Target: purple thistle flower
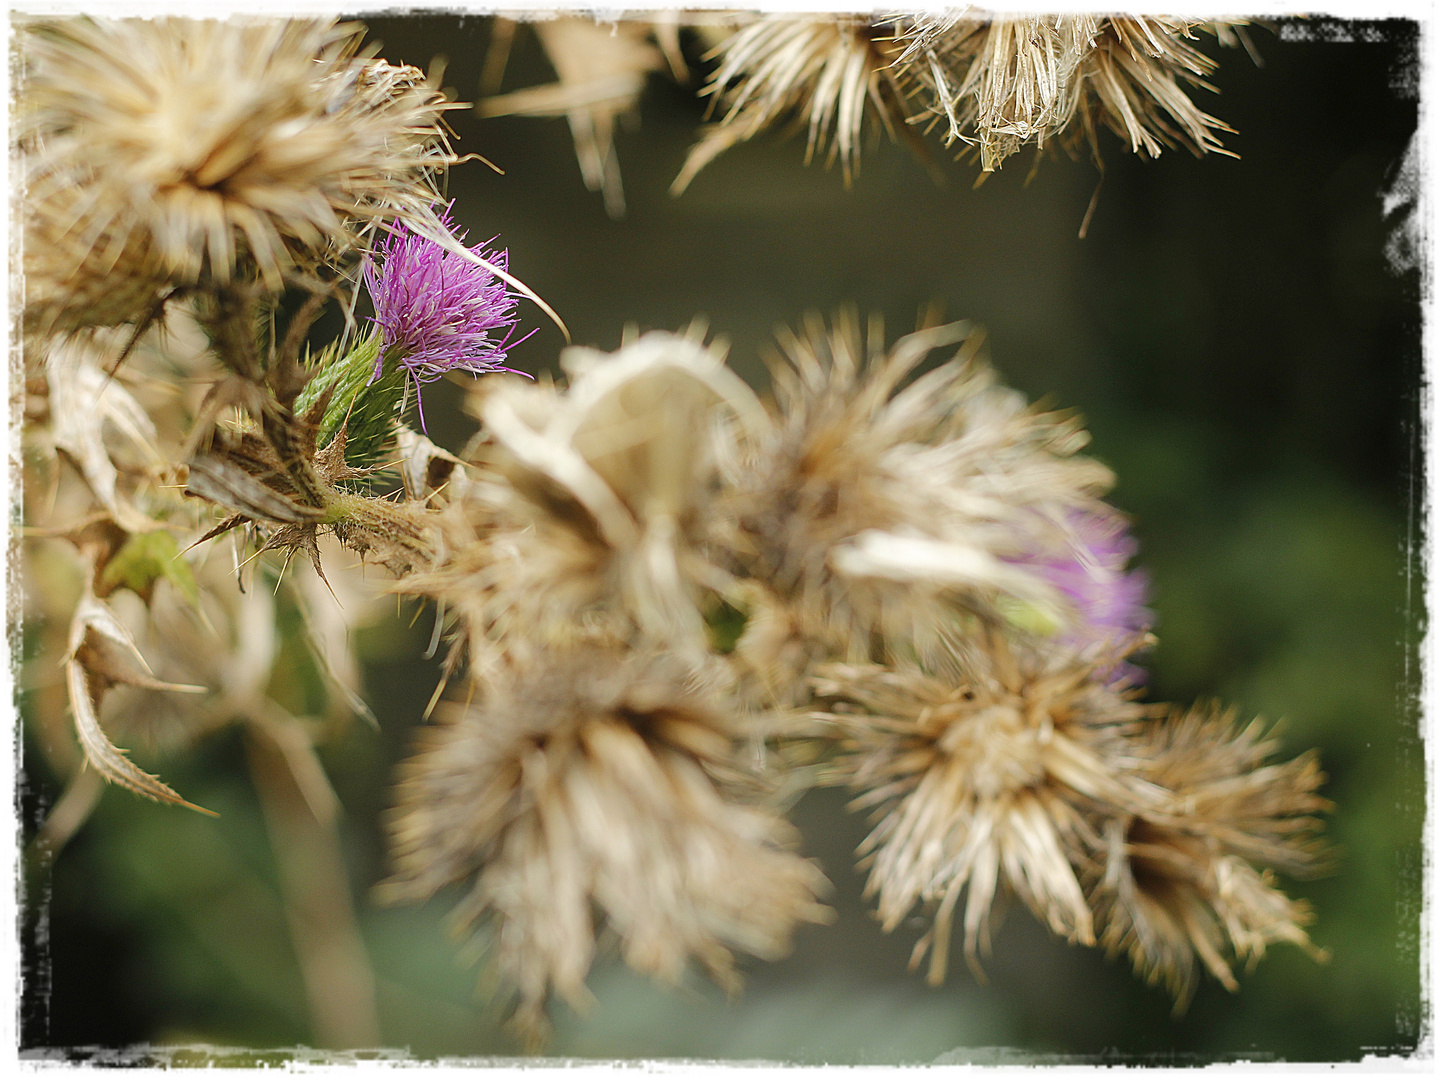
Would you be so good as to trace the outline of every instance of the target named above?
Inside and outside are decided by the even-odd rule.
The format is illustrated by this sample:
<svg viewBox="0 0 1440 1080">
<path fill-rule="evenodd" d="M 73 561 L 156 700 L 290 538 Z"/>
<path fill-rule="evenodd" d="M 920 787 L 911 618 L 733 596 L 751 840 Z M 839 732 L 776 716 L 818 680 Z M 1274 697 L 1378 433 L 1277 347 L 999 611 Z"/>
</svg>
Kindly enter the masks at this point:
<svg viewBox="0 0 1440 1080">
<path fill-rule="evenodd" d="M 515 313 L 517 298 L 497 275 L 402 224 L 379 244 L 374 261 L 367 260 L 362 276 L 375 308 L 373 324 L 381 330 L 382 341 L 371 383 L 380 378 L 387 361 L 400 365 L 415 385 L 422 429 L 426 426 L 418 395 L 422 384 L 436 380 L 449 371 L 466 371 L 476 374 L 514 371 L 504 365 L 518 319 Z M 480 251 L 480 257 L 503 270 L 508 270 L 508 251 Z M 445 230 L 452 230 L 448 205 L 438 216 Z"/>
<path fill-rule="evenodd" d="M 1067 596 L 1079 617 L 1079 623 L 1058 636 L 1059 643 L 1082 651 L 1103 642 L 1126 649 L 1153 623 L 1153 613 L 1145 607 L 1148 591 L 1148 576 L 1141 570 L 1126 571 L 1127 564 L 1139 547 L 1119 515 L 1072 511 L 1069 516 L 1070 550 L 1064 555 L 1032 555 L 1010 560 L 1033 570 Z M 1126 682 L 1137 685 L 1145 682 L 1144 670 L 1121 660 L 1104 673 L 1109 683 Z"/>
</svg>

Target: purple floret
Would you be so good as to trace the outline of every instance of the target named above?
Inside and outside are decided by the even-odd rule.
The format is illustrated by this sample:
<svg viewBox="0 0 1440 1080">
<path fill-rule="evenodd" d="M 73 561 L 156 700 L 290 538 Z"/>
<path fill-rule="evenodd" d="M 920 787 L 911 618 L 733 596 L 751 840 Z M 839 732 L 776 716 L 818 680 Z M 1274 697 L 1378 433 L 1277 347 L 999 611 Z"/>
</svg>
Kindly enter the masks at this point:
<svg viewBox="0 0 1440 1080">
<path fill-rule="evenodd" d="M 1153 613 L 1147 609 L 1148 579 L 1143 571 L 1125 569 L 1139 548 L 1119 515 L 1073 512 L 1069 518 L 1071 541 L 1069 553 L 1063 556 L 1035 556 L 1013 560 L 1034 570 L 1068 597 L 1078 617 L 1078 623 L 1059 636 L 1059 642 L 1083 651 L 1105 641 L 1119 649 L 1128 648 L 1153 622 Z M 1121 660 L 1105 674 L 1109 682 L 1144 683 L 1145 671 Z"/>
<path fill-rule="evenodd" d="M 517 321 L 517 298 L 498 276 L 402 224 L 379 244 L 375 261 L 367 262 L 363 278 L 375 308 L 374 324 L 380 328 L 383 342 L 371 382 L 380 377 L 387 361 L 400 364 L 415 385 L 418 399 L 419 387 L 453 370 L 478 374 L 513 370 L 504 365 Z M 507 271 L 508 251 L 479 251 L 481 259 Z M 438 215 L 442 227 L 452 230 L 447 208 Z"/>
</svg>

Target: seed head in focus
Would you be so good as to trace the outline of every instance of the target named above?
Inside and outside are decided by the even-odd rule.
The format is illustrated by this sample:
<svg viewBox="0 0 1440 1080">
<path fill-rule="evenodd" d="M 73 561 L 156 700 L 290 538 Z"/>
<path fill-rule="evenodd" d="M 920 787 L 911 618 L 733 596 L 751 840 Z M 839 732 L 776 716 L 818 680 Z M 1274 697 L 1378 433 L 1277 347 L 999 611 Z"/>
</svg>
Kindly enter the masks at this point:
<svg viewBox="0 0 1440 1080">
<path fill-rule="evenodd" d="M 319 21 L 76 18 L 42 21 L 26 27 L 18 127 L 26 178 L 26 327 L 41 333 L 145 319 L 172 287 L 255 279 L 277 292 L 287 274 L 345 254 L 378 219 L 432 220 L 431 172 L 453 162 L 441 121 L 447 103 L 418 70 L 357 57 L 362 28 Z"/>
</svg>

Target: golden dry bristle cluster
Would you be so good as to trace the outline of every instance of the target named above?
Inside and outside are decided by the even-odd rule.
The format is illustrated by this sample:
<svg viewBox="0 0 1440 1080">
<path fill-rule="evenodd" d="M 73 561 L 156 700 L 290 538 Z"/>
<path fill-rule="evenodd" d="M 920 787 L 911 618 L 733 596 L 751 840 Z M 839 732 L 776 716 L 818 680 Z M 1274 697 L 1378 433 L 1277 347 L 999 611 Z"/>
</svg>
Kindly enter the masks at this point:
<svg viewBox="0 0 1440 1080">
<path fill-rule="evenodd" d="M 1129 955 L 1150 982 L 1163 980 L 1182 1010 L 1195 990 L 1197 959 L 1229 989 L 1237 989 L 1227 957 L 1258 959 L 1269 942 L 1288 941 L 1324 958 L 1307 937 L 1308 909 L 1275 888 L 1269 867 L 1298 874 L 1318 868 L 1325 852 L 1315 837 L 1326 802 L 1314 793 L 1324 778 L 1311 755 L 1271 765 L 1277 744 L 1264 738 L 1260 720 L 1237 732 L 1231 714 L 1138 705 L 1131 692 L 1097 678 L 1094 664 L 993 641 L 988 649 L 956 653 L 971 659 L 938 673 L 909 666 L 828 665 L 813 679 L 820 707 L 813 718 L 834 725 L 844 739 L 836 771 L 858 794 L 853 806 L 874 809 L 876 826 L 862 847 L 871 866 L 867 892 L 878 896 L 878 915 L 890 931 L 920 903 L 933 912 L 933 928 L 917 943 L 912 963 L 931 950 L 930 980 L 943 980 L 952 921 L 963 891 L 965 953 L 972 965 L 988 946 L 991 911 L 1004 892 L 1014 892 L 1055 934 Z"/>
<path fill-rule="evenodd" d="M 419 71 L 357 56 L 362 28 L 323 21 L 75 18 L 38 21 L 26 26 L 18 108 L 19 145 L 25 172 L 26 330 L 43 334 L 147 319 L 173 288 L 254 279 L 276 292 L 290 273 L 341 257 L 379 219 L 429 220 L 435 196 L 430 173 L 452 161 L 441 118 L 447 102 Z"/>
<path fill-rule="evenodd" d="M 866 115 L 872 111 L 893 134 L 904 124 L 905 112 L 900 88 L 890 67 L 895 53 L 867 19 L 847 15 L 805 19 L 771 14 L 740 28 L 716 49 L 724 58 L 702 92 L 716 95 L 722 118 L 707 129 L 690 153 L 671 191 L 680 194 L 701 169 L 726 149 L 753 136 L 792 114 L 808 124 L 806 162 L 828 146 L 827 163 L 839 158 L 847 185 L 858 165 Z"/>
<path fill-rule="evenodd" d="M 1316 793 L 1325 778 L 1312 751 L 1288 762 L 1272 763 L 1278 745 L 1259 720 L 1237 729 L 1233 713 L 1199 707 L 1178 712 L 1142 733 L 1133 752 L 1141 775 L 1171 793 L 1167 813 L 1117 817 L 1105 823 L 1103 845 L 1093 869 L 1093 896 L 1106 921 L 1102 942 L 1111 953 L 1125 952 L 1149 982 L 1163 981 L 1183 1010 L 1198 982 L 1196 958 L 1228 989 L 1238 989 L 1228 956 L 1253 964 L 1271 943 L 1287 941 L 1323 960 L 1303 928 L 1314 919 L 1307 905 L 1289 898 L 1275 886 L 1270 868 L 1298 877 L 1324 870 L 1330 853 L 1318 836 L 1329 802 Z"/>
<path fill-rule="evenodd" d="M 553 991 L 578 1008 L 586 1006 L 585 977 L 596 950 L 597 912 L 618 936 L 623 957 L 636 970 L 676 983 L 692 958 L 731 991 L 739 987 L 732 949 L 769 959 L 785 954 L 797 923 L 827 921 L 828 911 L 816 900 L 827 884 L 817 867 L 787 850 L 792 830 L 778 815 L 738 792 L 745 787 L 735 764 L 744 730 L 700 673 L 670 654 L 579 645 L 555 650 L 541 662 L 490 681 L 482 700 L 426 735 L 424 751 L 405 767 L 391 829 L 396 875 L 381 888 L 388 900 L 422 900 L 446 884 L 474 877 L 472 889 L 453 917 L 460 933 L 488 915 L 496 967 L 520 998 L 514 1021 L 533 1042 L 546 1032 L 546 1002 Z"/>
<path fill-rule="evenodd" d="M 1098 129 L 1110 128 L 1136 152 L 1157 156 L 1165 146 L 1182 146 L 1198 154 L 1224 151 L 1216 133 L 1232 129 L 1194 104 L 1186 88 L 1210 88 L 1203 80 L 1216 66 L 1196 45 L 1198 31 L 1209 31 L 1229 43 L 1244 24 L 1238 21 L 1208 22 L 1174 17 L 993 14 L 962 12 L 889 14 L 872 18 L 778 14 L 758 17 L 716 48 L 722 59 L 703 92 L 719 95 L 726 113 L 696 144 L 674 188 L 679 192 L 718 153 L 786 119 L 809 125 L 808 159 L 833 131 L 831 157 L 840 157 L 848 182 L 863 140 L 867 114 L 879 119 L 893 137 L 916 124 L 928 130 L 941 125 L 945 144 L 977 151 L 983 172 L 991 172 L 1022 147 L 1057 140 L 1072 151 L 1085 144 L 1099 158 Z"/>
<path fill-rule="evenodd" d="M 894 930 L 918 902 L 935 909 L 934 928 L 916 945 L 915 961 L 931 949 L 930 982 L 938 984 L 945 975 L 952 917 L 961 894 L 968 889 L 963 917 L 965 954 L 973 967 L 980 949 L 988 949 L 990 912 L 1002 885 L 1017 893 L 1045 925 L 1072 942 L 1095 945 L 1094 921 L 1075 868 L 1083 860 L 1091 808 L 1100 804 L 1135 811 L 1157 802 L 1157 790 L 1123 770 L 1127 736 L 1137 729 L 1147 712 L 1123 692 L 1095 678 L 1094 666 L 1060 655 L 1018 655 L 1003 638 L 994 637 L 975 663 L 936 675 L 911 666 L 833 665 L 821 668 L 815 680 L 816 697 L 831 706 L 819 715 L 845 733 L 839 771 L 860 794 L 855 808 L 878 807 L 878 823 L 861 848 L 871 866 L 867 892 L 878 897 L 878 912 L 885 930 Z"/>
<path fill-rule="evenodd" d="M 772 685 L 803 682 L 804 669 L 784 665 L 786 640 L 808 642 L 808 650 L 852 660 L 888 659 L 917 649 L 928 656 L 967 613 L 996 617 L 1000 597 L 1012 597 L 1065 619 L 1064 602 L 1041 577 L 1006 560 L 1027 550 L 1065 551 L 1069 538 L 1068 511 L 1095 507 L 1114 479 L 1107 468 L 1076 453 L 1089 438 L 1074 417 L 1031 409 L 1017 392 L 998 384 L 991 369 L 975 357 L 982 337 L 961 323 L 908 334 L 887 351 L 878 321 L 863 331 L 855 315 L 843 312 L 830 326 L 812 319 L 800 334 L 782 333 L 783 359 L 771 365 L 776 404 L 764 436 L 736 458 L 715 523 L 718 544 L 753 586 L 747 600 L 757 613 L 737 651 L 753 660 Z M 955 358 L 919 374 L 931 352 L 946 345 L 959 345 Z"/>
</svg>

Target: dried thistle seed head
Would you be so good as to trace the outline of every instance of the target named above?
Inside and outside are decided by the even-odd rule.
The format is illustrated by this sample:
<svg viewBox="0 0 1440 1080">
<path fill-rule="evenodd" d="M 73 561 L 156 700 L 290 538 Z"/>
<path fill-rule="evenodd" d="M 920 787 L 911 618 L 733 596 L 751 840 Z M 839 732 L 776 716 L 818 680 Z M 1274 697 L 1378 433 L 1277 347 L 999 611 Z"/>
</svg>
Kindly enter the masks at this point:
<svg viewBox="0 0 1440 1080">
<path fill-rule="evenodd" d="M 1209 152 L 1236 156 L 1224 149 L 1216 133 L 1235 130 L 1199 108 L 1180 84 L 1213 90 L 1202 78 L 1216 68 L 1215 62 L 1193 45 L 1196 28 L 1216 29 L 1244 25 L 1237 21 L 1208 24 L 1178 17 L 1118 16 L 1103 20 L 1096 34 L 1095 44 L 1077 71 L 1083 94 L 1078 107 L 1084 126 L 1073 135 L 1077 143 L 1081 133 L 1098 158 L 1097 128 L 1103 124 L 1129 143 L 1132 152 L 1158 157 L 1164 146 L 1180 146 L 1199 156 Z"/>
<path fill-rule="evenodd" d="M 850 660 L 871 659 L 877 640 L 891 653 L 932 650 L 969 608 L 1000 620 L 996 597 L 1009 594 L 1060 614 L 1062 597 L 1038 573 L 1005 560 L 1037 547 L 1064 552 L 1067 513 L 1100 506 L 1095 497 L 1112 482 L 1108 469 L 1075 453 L 1089 438 L 1073 418 L 1035 411 L 1014 391 L 997 385 L 989 368 L 972 359 L 980 340 L 963 323 L 914 333 L 885 353 L 877 323 L 864 340 L 854 315 L 841 314 L 830 329 L 816 318 L 800 334 L 781 337 L 786 359 L 772 367 L 777 409 L 770 428 L 727 476 L 728 501 L 716 520 L 716 547 L 728 552 L 739 573 L 760 583 L 784 606 L 799 634 Z M 934 348 L 964 342 L 956 358 L 906 383 Z"/>
<path fill-rule="evenodd" d="M 431 221 L 431 171 L 453 162 L 440 121 L 446 102 L 418 71 L 355 58 L 361 29 L 318 21 L 105 20 L 63 19 L 33 24 L 24 31 L 20 139 L 26 170 L 27 327 L 43 332 L 144 319 L 171 287 L 258 277 L 273 291 L 292 268 L 341 255 L 374 220 L 398 217 Z"/>
<path fill-rule="evenodd" d="M 1215 132 L 1232 130 L 1194 105 L 1181 83 L 1210 89 L 1202 80 L 1216 65 L 1193 45 L 1197 28 L 1230 37 L 1243 20 L 1206 23 L 1182 18 L 1075 15 L 969 17 L 961 13 L 892 16 L 898 53 L 894 69 L 907 91 L 932 114 L 931 127 L 944 121 L 946 145 L 958 142 L 978 148 L 982 169 L 988 173 L 1027 143 L 1043 148 L 1047 140 L 1058 137 L 1072 150 L 1086 142 L 1098 159 L 1098 126 L 1106 125 L 1127 141 L 1132 151 L 1157 156 L 1163 146 L 1182 145 L 1198 154 L 1223 151 Z"/>
<path fill-rule="evenodd" d="M 1073 117 L 1081 91 L 1075 72 L 1092 47 L 1098 19 L 1092 16 L 1059 16 L 997 15 L 970 19 L 958 14 L 927 14 L 897 19 L 896 41 L 901 50 L 895 65 L 902 78 L 924 97 L 933 116 L 946 122 L 945 142 L 978 145 L 983 171 L 990 172 L 1028 141 L 1042 147 L 1047 139 L 1064 129 Z"/>
<path fill-rule="evenodd" d="M 520 1000 L 515 1022 L 534 1040 L 544 1035 L 546 1003 L 553 992 L 578 1005 L 586 1003 L 585 977 L 595 950 L 595 913 L 617 934 L 625 961 L 639 971 L 674 982 L 693 958 L 727 988 L 736 985 L 732 949 L 771 959 L 787 951 L 794 926 L 827 915 L 815 898 L 826 882 L 814 865 L 784 849 L 790 830 L 776 814 L 737 797 L 725 777 L 733 773 L 738 725 L 692 667 L 664 654 L 583 647 L 556 652 L 491 684 L 484 701 L 424 736 L 424 751 L 405 767 L 390 828 L 395 877 L 382 888 L 389 900 L 422 900 L 446 884 L 474 877 L 471 892 L 454 916 L 462 929 L 485 917 L 493 929 L 494 964 Z"/>
<path fill-rule="evenodd" d="M 1153 983 L 1162 981 L 1176 998 L 1177 1011 L 1185 1009 L 1198 983 L 1198 961 L 1231 991 L 1238 989 L 1229 959 L 1256 961 L 1273 942 L 1288 941 L 1323 959 L 1303 928 L 1314 919 L 1307 904 L 1289 898 L 1275 886 L 1268 866 L 1296 875 L 1322 870 L 1329 854 L 1317 835 L 1329 803 L 1315 792 L 1325 780 L 1312 753 L 1282 763 L 1269 763 L 1277 748 L 1259 720 L 1237 730 L 1233 712 L 1195 708 L 1148 728 L 1132 750 L 1144 777 L 1168 790 L 1166 806 L 1108 821 L 1092 894 L 1103 927 L 1101 941 L 1111 953 L 1127 952 L 1137 971 Z"/>
<path fill-rule="evenodd" d="M 763 424 L 763 413 L 751 390 L 723 365 L 721 353 L 692 339 L 652 332 L 610 355 L 587 349 L 569 349 L 562 359 L 572 378 L 567 390 L 494 378 L 482 388 L 479 410 L 492 441 L 484 448 L 484 465 L 495 479 L 465 497 L 489 532 L 482 549 L 460 548 L 442 571 L 417 584 L 467 617 L 473 660 L 489 651 L 544 649 L 578 635 L 602 631 L 622 641 L 647 640 L 698 656 L 707 651 L 705 625 L 698 605 L 701 592 L 714 586 L 716 573 L 697 543 L 700 521 L 712 516 L 715 428 L 729 414 Z"/>
<path fill-rule="evenodd" d="M 892 931 L 918 902 L 935 905 L 933 929 L 917 944 L 912 963 L 931 950 L 930 981 L 938 985 L 946 971 L 952 918 L 962 891 L 968 890 L 963 918 L 966 957 L 974 967 L 980 949 L 988 949 L 990 912 L 1002 884 L 1013 890 L 1056 935 L 1093 945 L 1093 920 L 1075 868 L 1086 858 L 1090 814 L 1096 806 L 1128 811 L 1155 804 L 1162 792 L 1130 775 L 1124 758 L 1125 738 L 1144 717 L 1144 708 L 1105 684 L 1092 666 L 1057 653 L 1017 652 L 1001 637 L 991 637 L 985 650 L 971 650 L 972 661 L 928 673 L 913 666 L 825 665 L 814 680 L 815 695 L 829 706 L 817 716 L 838 726 L 843 740 L 838 772 L 858 794 L 853 807 L 874 807 L 877 824 L 860 849 L 870 866 L 867 893 L 875 896 L 883 927 Z"/>
<path fill-rule="evenodd" d="M 724 59 L 702 93 L 715 94 L 724 116 L 709 128 L 691 151 L 671 190 L 673 195 L 682 192 L 701 169 L 723 151 L 792 115 L 808 123 L 806 162 L 828 145 L 827 164 L 839 159 L 847 186 L 858 166 L 866 115 L 872 112 L 893 135 L 905 132 L 908 109 L 890 68 L 894 55 L 887 35 L 875 32 L 868 19 L 849 16 L 801 16 L 766 15 L 737 31 L 717 48 Z"/>
</svg>

